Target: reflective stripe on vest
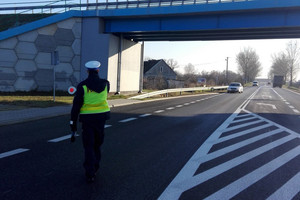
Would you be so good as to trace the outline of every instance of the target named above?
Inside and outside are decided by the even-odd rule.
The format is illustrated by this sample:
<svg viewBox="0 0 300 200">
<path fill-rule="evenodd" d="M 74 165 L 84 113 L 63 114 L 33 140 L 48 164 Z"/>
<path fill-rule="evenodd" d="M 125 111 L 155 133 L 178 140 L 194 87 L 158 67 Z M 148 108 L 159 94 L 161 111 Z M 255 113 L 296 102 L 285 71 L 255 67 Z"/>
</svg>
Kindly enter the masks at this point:
<svg viewBox="0 0 300 200">
<path fill-rule="evenodd" d="M 96 92 L 91 90 L 85 85 L 83 85 L 84 93 L 84 100 L 83 105 L 80 110 L 80 114 L 91 114 L 102 113 L 110 111 L 110 109 L 107 100 L 107 87 L 106 85 L 105 90 L 99 93 Z"/>
</svg>

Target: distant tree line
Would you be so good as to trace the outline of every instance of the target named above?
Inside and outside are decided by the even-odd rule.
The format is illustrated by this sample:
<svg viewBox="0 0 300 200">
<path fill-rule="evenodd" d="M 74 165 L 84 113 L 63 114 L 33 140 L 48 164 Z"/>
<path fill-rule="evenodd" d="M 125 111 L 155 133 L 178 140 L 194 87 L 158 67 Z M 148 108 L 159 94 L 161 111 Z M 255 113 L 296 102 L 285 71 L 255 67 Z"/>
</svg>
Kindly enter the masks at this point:
<svg viewBox="0 0 300 200">
<path fill-rule="evenodd" d="M 271 78 L 275 75 L 280 75 L 284 76 L 284 81 L 289 81 L 289 85 L 292 86 L 296 80 L 296 75 L 299 70 L 300 49 L 299 44 L 295 41 L 289 41 L 286 46 L 285 50 L 275 54 L 273 54 L 272 59 L 272 64 L 271 68 L 269 72 L 269 78 Z"/>
<path fill-rule="evenodd" d="M 177 72 L 177 80 L 182 82 L 183 87 L 197 87 L 207 85 L 205 86 L 227 85 L 231 82 L 236 82 L 247 83 L 255 80 L 255 79 L 259 74 L 262 70 L 260 60 L 259 62 L 259 57 L 254 49 L 247 47 L 242 50 L 238 53 L 236 57 L 236 61 L 238 65 L 238 73 L 229 70 L 219 71 L 214 70 L 209 72 L 205 70 L 199 73 L 193 64 L 189 63 L 184 67 L 184 74 Z M 163 80 L 163 77 L 157 76 L 156 81 L 155 88 L 160 89 L 166 89 L 166 81 Z M 173 59 L 164 60 L 173 70 L 179 67 L 178 62 Z M 206 82 L 205 83 L 198 81 L 205 78 Z M 145 58 L 145 60 L 149 60 L 151 58 Z M 148 84 L 145 82 L 145 86 Z M 151 86 L 154 87 L 153 83 Z"/>
</svg>

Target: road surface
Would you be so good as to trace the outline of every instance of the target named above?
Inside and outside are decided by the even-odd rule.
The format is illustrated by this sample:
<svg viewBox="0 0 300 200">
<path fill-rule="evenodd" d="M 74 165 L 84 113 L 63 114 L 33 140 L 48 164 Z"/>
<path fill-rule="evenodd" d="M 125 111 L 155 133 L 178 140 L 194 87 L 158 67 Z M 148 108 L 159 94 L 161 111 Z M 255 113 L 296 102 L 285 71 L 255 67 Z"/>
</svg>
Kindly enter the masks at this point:
<svg viewBox="0 0 300 200">
<path fill-rule="evenodd" d="M 83 150 L 81 142 L 81 137 L 77 137 L 75 143 L 70 143 L 69 136 L 68 116 L 64 116 L 5 126 L 0 126 L 0 199 L 108 199 L 132 200 L 137 199 L 245 199 L 300 199 L 300 144 L 299 138 L 300 128 L 300 95 L 283 89 L 264 86 L 245 88 L 243 94 L 219 94 L 199 95 L 148 102 L 127 106 L 113 108 L 111 119 L 107 122 L 105 140 L 102 150 L 103 154 L 100 169 L 96 181 L 92 184 L 86 184 L 82 165 L 83 159 Z"/>
</svg>

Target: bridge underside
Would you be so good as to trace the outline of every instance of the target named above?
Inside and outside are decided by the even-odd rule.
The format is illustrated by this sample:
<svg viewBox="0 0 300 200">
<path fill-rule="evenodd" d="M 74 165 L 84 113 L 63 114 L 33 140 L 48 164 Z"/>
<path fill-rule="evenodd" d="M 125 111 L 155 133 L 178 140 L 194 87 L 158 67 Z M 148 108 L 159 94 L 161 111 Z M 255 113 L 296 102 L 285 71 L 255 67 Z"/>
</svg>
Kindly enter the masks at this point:
<svg viewBox="0 0 300 200">
<path fill-rule="evenodd" d="M 178 15 L 153 17 L 146 16 L 115 18 L 104 18 L 105 24 L 105 32 L 119 35 L 122 34 L 124 38 L 135 41 L 182 41 L 205 40 L 232 40 L 255 39 L 270 39 L 293 38 L 300 38 L 300 7 L 285 9 L 256 10 L 240 12 L 217 12 L 203 14 L 197 13 L 179 16 Z"/>
<path fill-rule="evenodd" d="M 235 40 L 258 39 L 279 39 L 296 38 L 300 38 L 300 27 L 289 27 L 287 28 L 264 28 L 242 29 L 238 29 L 234 30 L 230 29 L 226 30 L 216 30 L 194 31 L 175 31 L 177 32 L 172 31 L 154 32 L 138 32 L 122 33 L 124 38 L 135 41 L 194 41 L 201 40 L 205 41 L 214 40 Z"/>
</svg>

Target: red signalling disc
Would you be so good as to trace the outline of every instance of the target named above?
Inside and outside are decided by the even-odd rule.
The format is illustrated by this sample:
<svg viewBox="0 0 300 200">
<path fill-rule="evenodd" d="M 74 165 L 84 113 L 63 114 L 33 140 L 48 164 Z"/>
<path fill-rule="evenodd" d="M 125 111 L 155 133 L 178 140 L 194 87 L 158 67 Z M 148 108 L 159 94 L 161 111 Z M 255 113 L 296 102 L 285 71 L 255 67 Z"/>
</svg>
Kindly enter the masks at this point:
<svg viewBox="0 0 300 200">
<path fill-rule="evenodd" d="M 70 86 L 68 89 L 68 93 L 72 95 L 73 94 L 76 92 L 76 88 L 74 86 Z"/>
</svg>

